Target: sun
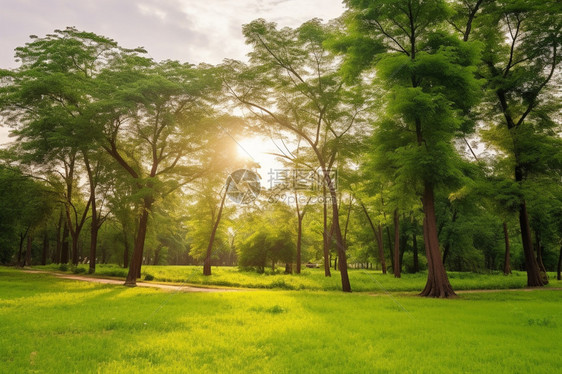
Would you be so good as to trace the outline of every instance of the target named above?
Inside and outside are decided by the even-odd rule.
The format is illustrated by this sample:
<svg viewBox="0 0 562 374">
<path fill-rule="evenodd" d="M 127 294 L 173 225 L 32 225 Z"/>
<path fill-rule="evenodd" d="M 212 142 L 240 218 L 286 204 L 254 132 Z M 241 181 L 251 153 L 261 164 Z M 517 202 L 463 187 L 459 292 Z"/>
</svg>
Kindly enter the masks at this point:
<svg viewBox="0 0 562 374">
<path fill-rule="evenodd" d="M 255 137 L 248 137 L 236 140 L 238 157 L 246 160 L 255 162 L 260 165 L 261 172 L 274 168 L 278 168 L 279 164 L 275 159 L 276 157 L 271 153 L 279 153 L 271 139 L 263 137 L 253 136 Z"/>
<path fill-rule="evenodd" d="M 264 161 L 268 153 L 274 152 L 273 151 L 270 144 L 269 139 L 262 138 L 258 137 L 247 137 L 237 141 L 237 152 L 239 157 L 242 158 L 252 160 L 256 162 Z"/>
</svg>

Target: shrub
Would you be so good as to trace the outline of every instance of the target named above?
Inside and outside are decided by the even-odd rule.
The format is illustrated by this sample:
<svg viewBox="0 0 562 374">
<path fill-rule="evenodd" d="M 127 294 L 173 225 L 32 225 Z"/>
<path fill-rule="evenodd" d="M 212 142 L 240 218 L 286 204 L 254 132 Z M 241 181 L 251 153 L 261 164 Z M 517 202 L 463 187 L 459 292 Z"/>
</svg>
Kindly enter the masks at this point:
<svg viewBox="0 0 562 374">
<path fill-rule="evenodd" d="M 144 280 L 149 281 L 150 281 L 154 280 L 154 276 L 150 274 L 146 274 L 144 278 Z"/>
<path fill-rule="evenodd" d="M 62 264 L 57 268 L 61 271 L 62 271 L 66 272 L 68 269 L 68 265 L 66 264 Z"/>
<path fill-rule="evenodd" d="M 72 270 L 72 271 L 74 274 L 78 274 L 85 273 L 86 271 L 86 269 L 81 267 L 74 267 Z"/>
</svg>

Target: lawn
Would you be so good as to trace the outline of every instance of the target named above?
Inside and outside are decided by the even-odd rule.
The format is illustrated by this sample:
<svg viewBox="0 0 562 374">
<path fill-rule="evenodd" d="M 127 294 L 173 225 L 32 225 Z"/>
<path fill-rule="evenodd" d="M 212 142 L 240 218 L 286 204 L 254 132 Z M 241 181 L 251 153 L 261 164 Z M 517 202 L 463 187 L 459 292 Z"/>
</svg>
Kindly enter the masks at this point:
<svg viewBox="0 0 562 374">
<path fill-rule="evenodd" d="M 365 293 L 272 290 L 256 290 L 222 293 L 175 293 L 154 289 L 106 285 L 59 279 L 47 274 L 32 274 L 0 267 L 0 372 L 5 373 L 64 373 L 69 372 L 92 373 L 295 373 L 458 372 L 523 373 L 556 372 L 560 370 L 559 342 L 562 338 L 562 291 L 550 290 L 465 294 L 454 300 L 428 299 L 397 294 L 372 296 Z"/>
<path fill-rule="evenodd" d="M 190 284 L 273 289 L 298 290 L 320 290 L 329 291 L 341 290 L 341 280 L 339 272 L 332 270 L 332 277 L 325 277 L 323 269 L 304 269 L 300 275 L 278 273 L 272 274 L 268 271 L 262 275 L 251 271 L 241 271 L 236 267 L 212 267 L 213 276 L 203 276 L 201 266 L 160 266 L 146 265 L 142 267 L 142 279 L 149 275 L 153 277 L 154 281 L 184 283 Z M 349 276 L 353 291 L 372 292 L 397 291 L 420 291 L 424 288 L 428 273 L 402 274 L 402 278 L 397 279 L 391 274 L 384 275 L 378 271 L 369 270 L 349 269 Z M 447 272 L 454 290 L 524 288 L 527 280 L 525 272 L 514 271 L 512 275 L 505 276 L 501 273 L 489 274 L 482 274 L 462 272 Z M 114 265 L 98 265 L 96 269 L 96 275 L 124 277 L 127 275 L 127 270 Z M 549 287 L 562 287 L 562 281 L 557 281 L 554 273 L 550 273 L 550 282 Z M 58 265 L 35 266 L 38 270 L 58 270 Z M 85 273 L 88 265 L 79 265 Z"/>
</svg>

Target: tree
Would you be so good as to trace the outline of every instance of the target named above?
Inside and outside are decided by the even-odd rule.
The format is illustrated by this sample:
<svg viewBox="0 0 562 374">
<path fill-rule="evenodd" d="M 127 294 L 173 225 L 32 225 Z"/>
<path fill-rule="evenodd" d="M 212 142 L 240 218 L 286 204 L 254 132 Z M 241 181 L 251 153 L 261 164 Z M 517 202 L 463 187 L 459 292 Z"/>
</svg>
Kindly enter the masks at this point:
<svg viewBox="0 0 562 374">
<path fill-rule="evenodd" d="M 375 147 L 373 151 L 378 159 L 378 164 L 386 167 L 390 162 L 396 171 L 393 180 L 421 197 L 424 214 L 424 234 L 428 263 L 428 279 L 421 296 L 448 297 L 455 295 L 448 280 L 442 261 L 436 224 L 435 203 L 435 190 L 452 186 L 458 182 L 457 154 L 453 144 L 454 136 L 472 123 L 463 113 L 477 103 L 479 96 L 479 84 L 474 75 L 479 51 L 469 42 L 463 42 L 446 31 L 447 5 L 444 1 L 390 1 L 366 2 L 358 0 L 347 0 L 347 4 L 350 10 L 347 15 L 348 33 L 334 46 L 346 54 L 347 62 L 344 70 L 348 75 L 358 74 L 362 70 L 374 65 L 379 79 L 388 94 L 385 115 L 380 115 L 374 136 Z"/>
<path fill-rule="evenodd" d="M 523 191 L 527 181 L 543 173 L 552 167 L 552 155 L 556 153 L 556 136 L 552 136 L 552 130 L 557 126 L 552 116 L 560 109 L 559 99 L 547 94 L 557 78 L 555 72 L 561 61 L 560 54 L 562 39 L 562 24 L 559 19 L 560 5 L 556 1 L 495 1 L 485 7 L 485 13 L 480 22 L 480 26 L 472 30 L 485 44 L 482 73 L 487 79 L 487 85 L 493 96 L 490 98 L 492 123 L 490 128 L 496 135 L 493 143 L 507 158 L 511 166 L 513 178 Z M 518 207 L 519 222 L 525 258 L 525 267 L 527 271 L 527 285 L 533 287 L 542 286 L 548 282 L 542 277 L 537 260 L 533 252 L 531 225 L 528 210 L 527 199 L 523 193 L 519 198 Z"/>
<path fill-rule="evenodd" d="M 333 167 L 337 162 L 342 162 L 346 155 L 353 149 L 350 145 L 358 128 L 364 106 L 360 87 L 347 87 L 338 73 L 338 66 L 334 55 L 325 49 L 323 44 L 330 36 L 330 26 L 323 26 L 319 20 L 312 20 L 295 29 L 286 28 L 279 30 L 274 23 L 269 23 L 263 20 L 257 20 L 243 27 L 247 43 L 252 46 L 251 63 L 249 67 L 239 62 L 231 61 L 225 65 L 225 82 L 228 90 L 239 104 L 246 109 L 267 129 L 275 128 L 283 130 L 302 140 L 316 156 L 316 169 L 320 170 L 330 201 L 332 216 L 332 229 L 336 242 L 343 292 L 351 292 L 347 270 L 346 249 L 339 221 L 339 212 L 336 182 L 331 175 Z"/>
<path fill-rule="evenodd" d="M 129 176 L 136 198 L 140 202 L 133 254 L 125 284 L 134 286 L 140 273 L 149 217 L 155 203 L 168 194 L 193 180 L 203 172 L 195 157 L 201 150 L 214 125 L 209 114 L 213 112 L 210 106 L 212 95 L 217 92 L 218 86 L 210 68 L 206 66 L 197 67 L 172 61 L 166 61 L 158 64 L 138 55 L 138 51 L 123 51 L 98 77 L 96 95 L 98 102 L 90 114 L 93 121 L 98 124 L 96 137 L 99 144 L 120 166 Z"/>
</svg>

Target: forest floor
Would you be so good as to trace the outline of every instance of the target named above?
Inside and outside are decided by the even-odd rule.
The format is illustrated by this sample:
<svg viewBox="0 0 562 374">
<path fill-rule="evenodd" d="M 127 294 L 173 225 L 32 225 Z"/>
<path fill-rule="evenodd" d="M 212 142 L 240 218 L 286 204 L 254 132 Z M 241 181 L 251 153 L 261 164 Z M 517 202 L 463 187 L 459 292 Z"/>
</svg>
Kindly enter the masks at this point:
<svg viewBox="0 0 562 374">
<path fill-rule="evenodd" d="M 121 285 L 65 279 L 45 273 L 27 273 L 11 268 L 0 268 L 0 373 L 42 372 L 49 373 L 365 373 L 389 372 L 416 373 L 480 372 L 487 373 L 535 373 L 558 372 L 560 368 L 559 342 L 562 338 L 562 292 L 550 288 L 540 292 L 510 291 L 468 293 L 449 300 L 414 297 L 409 294 L 391 293 L 370 297 L 368 293 L 345 293 L 333 291 L 243 290 L 236 292 L 173 292 L 147 287 L 130 288 Z"/>
</svg>

